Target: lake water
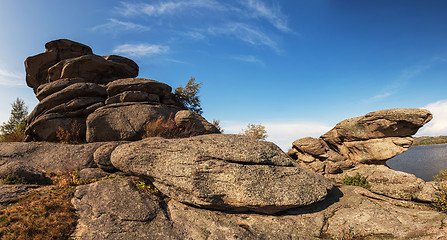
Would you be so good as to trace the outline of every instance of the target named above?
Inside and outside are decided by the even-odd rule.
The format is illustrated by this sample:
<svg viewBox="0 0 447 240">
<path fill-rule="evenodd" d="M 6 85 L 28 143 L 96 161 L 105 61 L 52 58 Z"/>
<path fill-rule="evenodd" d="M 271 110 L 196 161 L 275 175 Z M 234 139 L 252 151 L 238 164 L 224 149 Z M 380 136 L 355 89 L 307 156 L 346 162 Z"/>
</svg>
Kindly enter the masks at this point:
<svg viewBox="0 0 447 240">
<path fill-rule="evenodd" d="M 401 171 L 413 174 L 422 179 L 426 181 L 433 181 L 433 176 L 439 173 L 439 171 L 447 169 L 447 144 L 442 144 L 438 145 L 415 146 L 411 147 L 405 152 L 387 161 L 386 164 L 391 168 L 395 170 Z"/>
</svg>

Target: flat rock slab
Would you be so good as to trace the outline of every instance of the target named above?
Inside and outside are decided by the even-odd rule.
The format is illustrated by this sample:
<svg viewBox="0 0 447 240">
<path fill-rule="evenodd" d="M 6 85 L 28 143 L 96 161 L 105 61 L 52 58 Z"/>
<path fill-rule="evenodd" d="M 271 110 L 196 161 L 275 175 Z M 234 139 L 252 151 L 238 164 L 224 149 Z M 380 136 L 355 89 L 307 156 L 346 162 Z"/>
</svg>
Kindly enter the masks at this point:
<svg viewBox="0 0 447 240">
<path fill-rule="evenodd" d="M 423 188 L 426 183 L 421 179 L 416 177 L 415 175 L 391 169 L 389 167 L 382 165 L 359 165 L 339 175 L 330 176 L 330 177 L 341 183 L 343 178 L 346 176 L 354 177 L 357 173 L 361 176 L 365 177 L 368 182 L 371 186 L 371 191 L 375 193 L 398 199 L 409 200 L 415 199 L 416 197 Z"/>
<path fill-rule="evenodd" d="M 38 187 L 37 185 L 0 185 L 0 204 L 8 203 L 15 200 L 15 199 L 28 193 L 29 191 Z"/>
<path fill-rule="evenodd" d="M 240 214 L 233 214 L 216 211 L 210 211 L 183 204 L 172 199 L 168 204 L 168 211 L 174 226 L 180 228 L 189 239 L 346 239 L 350 236 L 354 239 L 443 239 L 447 238 L 446 214 L 431 210 L 423 210 L 396 206 L 395 200 L 371 193 L 359 187 L 343 186 L 337 190 L 332 191 L 324 201 L 303 208 L 290 210 L 280 215 Z"/>
<path fill-rule="evenodd" d="M 0 143 L 0 170 L 7 167 L 15 163 L 18 165 L 27 166 L 46 172 L 54 172 L 59 173 L 69 171 L 80 170 L 85 168 L 95 166 L 93 155 L 96 149 L 100 147 L 103 143 L 77 144 L 79 145 L 41 142 L 12 142 L 10 143 Z"/>
<path fill-rule="evenodd" d="M 154 180 L 153 184 L 162 192 L 175 200 L 207 208 L 234 211 L 243 211 L 250 210 L 263 213 L 273 213 L 287 209 L 306 205 L 323 200 L 332 186 L 328 179 L 294 164 L 292 160 L 274 144 L 269 142 L 253 140 L 239 135 L 210 134 L 190 138 L 178 139 L 149 138 L 136 142 L 120 145 L 112 152 L 111 159 L 112 164 L 118 169 L 133 175 L 144 176 Z"/>
<path fill-rule="evenodd" d="M 77 187 L 72 203 L 75 207 L 79 216 L 78 224 L 75 231 L 71 237 L 75 239 L 80 239 L 84 240 L 95 239 L 182 239 L 169 221 L 165 213 L 160 206 L 159 200 L 154 196 L 137 189 L 135 184 L 129 177 L 119 177 L 100 181 L 90 184 Z"/>
</svg>

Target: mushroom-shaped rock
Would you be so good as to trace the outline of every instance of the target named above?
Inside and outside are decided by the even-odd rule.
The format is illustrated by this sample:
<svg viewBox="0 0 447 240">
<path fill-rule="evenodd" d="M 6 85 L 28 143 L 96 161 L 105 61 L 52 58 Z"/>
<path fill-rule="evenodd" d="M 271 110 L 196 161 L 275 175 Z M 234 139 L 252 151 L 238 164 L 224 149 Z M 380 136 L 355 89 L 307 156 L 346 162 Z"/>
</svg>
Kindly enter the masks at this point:
<svg viewBox="0 0 447 240">
<path fill-rule="evenodd" d="M 311 204 L 324 199 L 332 186 L 329 180 L 317 174 L 298 166 L 283 152 L 275 145 L 269 142 L 253 140 L 246 137 L 237 135 L 209 134 L 189 138 L 177 139 L 149 138 L 136 142 L 120 145 L 112 152 L 111 159 L 112 164 L 120 170 L 134 175 L 145 176 L 154 180 L 153 184 L 163 193 L 178 201 L 206 208 L 222 210 L 237 211 L 251 210 L 262 213 L 274 213 L 287 209 Z"/>
<path fill-rule="evenodd" d="M 299 139 L 293 142 L 289 155 L 296 160 L 302 165 L 313 170 L 318 169 L 318 171 L 328 173 L 337 173 L 355 166 L 359 164 L 381 164 L 385 161 L 407 150 L 413 143 L 411 136 L 416 133 L 418 129 L 431 120 L 433 116 L 428 110 L 422 109 L 388 109 L 369 113 L 364 116 L 347 119 L 339 123 L 332 129 L 320 137 L 320 139 L 308 138 Z"/>
</svg>

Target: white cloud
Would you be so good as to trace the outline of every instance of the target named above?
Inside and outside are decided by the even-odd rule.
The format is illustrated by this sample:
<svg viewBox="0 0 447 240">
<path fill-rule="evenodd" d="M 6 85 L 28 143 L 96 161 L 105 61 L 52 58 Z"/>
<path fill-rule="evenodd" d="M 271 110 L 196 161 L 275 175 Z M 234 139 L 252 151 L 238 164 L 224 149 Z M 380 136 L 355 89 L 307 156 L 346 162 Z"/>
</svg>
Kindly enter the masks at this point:
<svg viewBox="0 0 447 240">
<path fill-rule="evenodd" d="M 266 129 L 268 136 L 267 141 L 273 142 L 280 147 L 283 151 L 287 151 L 292 146 L 292 142 L 300 138 L 307 137 L 315 137 L 317 138 L 332 128 L 333 127 L 326 124 L 318 122 L 309 122 L 298 121 L 294 122 L 270 122 L 260 123 L 267 128 Z M 241 133 L 243 129 L 247 128 L 248 122 L 247 123 L 235 121 L 226 121 L 222 120 L 221 125 L 225 132 L 229 134 Z"/>
<path fill-rule="evenodd" d="M 138 4 L 132 3 L 122 3 L 123 8 L 118 8 L 120 13 L 125 16 L 129 16 L 142 14 L 150 16 L 158 16 L 166 14 L 178 14 L 179 12 L 186 11 L 197 8 L 205 8 L 218 9 L 222 7 L 218 2 L 210 0 L 190 0 L 188 1 L 163 1 L 157 4 L 139 3 Z"/>
<path fill-rule="evenodd" d="M 145 31 L 149 30 L 149 27 L 134 23 L 130 22 L 122 21 L 112 18 L 110 20 L 109 18 L 107 23 L 96 26 L 91 29 L 93 31 L 103 31 L 116 32 L 114 33 L 121 31 Z"/>
<path fill-rule="evenodd" d="M 250 44 L 259 46 L 262 45 L 267 46 L 271 48 L 277 52 L 280 52 L 276 42 L 272 39 L 266 34 L 259 30 L 254 29 L 252 26 L 242 23 L 232 22 L 223 27 L 212 27 L 208 28 L 208 32 L 213 35 L 230 35 Z"/>
<path fill-rule="evenodd" d="M 278 43 L 272 37 L 279 31 L 283 33 L 288 33 L 292 32 L 287 24 L 287 16 L 281 13 L 279 6 L 269 6 L 261 0 L 245 0 L 232 4 L 223 1 L 209 0 L 171 0 L 163 1 L 159 0 L 148 3 L 136 3 L 122 2 L 120 6 L 116 8 L 117 12 L 122 15 L 128 17 L 133 17 L 142 15 L 155 18 L 158 23 L 180 34 L 196 40 L 203 40 L 210 35 L 215 36 L 230 35 L 235 37 L 240 40 L 255 46 L 267 46 L 279 53 Z M 185 24 L 191 21 L 200 21 L 200 28 L 192 31 Z M 277 31 L 266 31 L 266 25 L 272 25 Z M 161 24 L 165 21 L 169 22 L 169 24 Z M 185 17 L 188 21 L 184 21 Z"/>
<path fill-rule="evenodd" d="M 256 63 L 264 66 L 265 65 L 263 61 L 256 57 L 251 55 L 239 55 L 241 56 L 237 56 L 233 57 L 234 59 L 245 62 L 252 63 Z"/>
<path fill-rule="evenodd" d="M 124 44 L 119 46 L 113 50 L 114 53 L 123 54 L 130 56 L 138 57 L 141 56 L 148 56 L 167 53 L 169 51 L 169 47 L 167 46 L 158 45 L 144 44 Z"/>
<path fill-rule="evenodd" d="M 254 17 L 258 17 L 267 19 L 274 27 L 281 31 L 285 32 L 289 32 L 290 30 L 287 24 L 287 17 L 281 13 L 278 7 L 275 8 L 271 7 L 267 7 L 264 3 L 264 2 L 257 0 L 248 0 L 246 3 L 247 7 L 251 10 L 253 10 L 252 14 Z"/>
<path fill-rule="evenodd" d="M 424 107 L 423 108 L 431 111 L 433 115 L 433 119 L 418 131 L 417 136 L 432 136 L 447 135 L 447 99 L 443 100 L 432 103 L 429 104 Z"/>
<path fill-rule="evenodd" d="M 25 74 L 20 72 L 13 72 L 0 68 L 0 86 L 25 86 Z"/>
</svg>

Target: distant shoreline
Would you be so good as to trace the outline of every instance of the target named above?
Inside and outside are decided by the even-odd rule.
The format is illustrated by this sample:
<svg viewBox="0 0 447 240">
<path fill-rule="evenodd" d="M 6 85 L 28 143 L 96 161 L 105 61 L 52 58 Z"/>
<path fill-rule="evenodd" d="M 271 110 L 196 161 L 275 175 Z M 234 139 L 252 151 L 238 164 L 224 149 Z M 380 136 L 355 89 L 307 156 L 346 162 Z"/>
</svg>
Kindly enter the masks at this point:
<svg viewBox="0 0 447 240">
<path fill-rule="evenodd" d="M 447 136 L 442 136 L 432 137 L 425 136 L 421 137 L 415 137 L 414 140 L 413 146 L 419 146 L 430 145 L 447 144 Z"/>
</svg>

